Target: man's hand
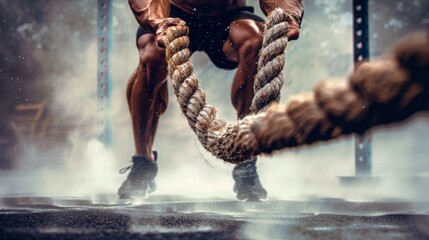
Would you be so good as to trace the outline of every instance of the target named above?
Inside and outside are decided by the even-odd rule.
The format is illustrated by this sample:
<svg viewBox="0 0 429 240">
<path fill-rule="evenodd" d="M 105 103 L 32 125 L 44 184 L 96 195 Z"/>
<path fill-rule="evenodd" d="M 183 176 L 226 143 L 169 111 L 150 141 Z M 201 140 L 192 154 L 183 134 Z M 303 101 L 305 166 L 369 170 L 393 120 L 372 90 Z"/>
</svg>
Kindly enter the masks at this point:
<svg viewBox="0 0 429 240">
<path fill-rule="evenodd" d="M 288 21 L 288 25 L 289 29 L 287 34 L 288 40 L 296 40 L 299 38 L 300 30 L 300 25 L 301 19 L 292 15 L 290 15 L 290 17 Z"/>
<path fill-rule="evenodd" d="M 165 44 L 166 32 L 168 27 L 182 25 L 186 25 L 186 22 L 182 20 L 179 18 L 166 18 L 157 23 L 158 27 L 156 33 L 157 38 L 157 42 L 160 47 L 166 47 Z"/>
</svg>

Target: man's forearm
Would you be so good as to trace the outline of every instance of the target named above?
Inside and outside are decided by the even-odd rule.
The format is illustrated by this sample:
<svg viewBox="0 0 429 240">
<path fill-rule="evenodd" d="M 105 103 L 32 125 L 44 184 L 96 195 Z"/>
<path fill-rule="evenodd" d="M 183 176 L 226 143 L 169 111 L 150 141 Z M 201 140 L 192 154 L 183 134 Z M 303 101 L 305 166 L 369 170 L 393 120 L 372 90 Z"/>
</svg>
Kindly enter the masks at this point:
<svg viewBox="0 0 429 240">
<path fill-rule="evenodd" d="M 164 19 L 168 17 L 170 9 L 170 4 L 169 0 L 128 0 L 130 7 L 133 12 L 136 19 L 140 25 L 153 29 L 156 32 Z"/>
<path fill-rule="evenodd" d="M 303 16 L 304 10 L 303 1 L 301 0 L 259 0 L 261 9 L 264 13 L 266 15 L 267 15 L 276 8 L 280 8 L 284 9 L 284 10 L 298 21 L 299 26 L 300 24 Z"/>
</svg>

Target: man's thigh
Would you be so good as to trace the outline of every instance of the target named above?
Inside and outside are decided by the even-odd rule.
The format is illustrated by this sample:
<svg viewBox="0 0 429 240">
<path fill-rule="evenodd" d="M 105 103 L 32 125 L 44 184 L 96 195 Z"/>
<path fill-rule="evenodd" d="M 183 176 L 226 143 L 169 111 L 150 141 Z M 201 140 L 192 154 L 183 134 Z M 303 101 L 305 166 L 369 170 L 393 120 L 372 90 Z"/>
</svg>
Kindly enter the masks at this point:
<svg viewBox="0 0 429 240">
<path fill-rule="evenodd" d="M 217 36 L 213 38 L 213 46 L 206 48 L 206 51 L 216 66 L 227 69 L 235 69 L 238 65 L 238 46 L 246 40 L 252 39 L 259 34 L 262 34 L 264 19 L 253 13 L 253 7 L 246 6 L 241 8 L 233 10 L 225 14 L 225 16 L 218 19 L 218 28 L 212 29 L 212 31 L 218 33 L 211 33 L 212 36 Z"/>
</svg>

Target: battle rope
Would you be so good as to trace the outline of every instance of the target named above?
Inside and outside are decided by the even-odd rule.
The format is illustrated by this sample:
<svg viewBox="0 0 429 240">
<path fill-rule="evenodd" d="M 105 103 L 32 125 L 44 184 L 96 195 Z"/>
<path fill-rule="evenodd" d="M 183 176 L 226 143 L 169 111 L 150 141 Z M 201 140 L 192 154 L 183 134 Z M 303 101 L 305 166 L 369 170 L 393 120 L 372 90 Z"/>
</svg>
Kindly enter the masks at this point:
<svg viewBox="0 0 429 240">
<path fill-rule="evenodd" d="M 254 114 L 264 110 L 273 103 L 278 103 L 280 100 L 280 93 L 284 80 L 282 72 L 285 65 L 285 51 L 288 41 L 286 35 L 288 31 L 288 25 L 287 21 L 290 16 L 280 9 L 275 9 L 269 16 L 265 25 L 264 37 L 258 63 L 257 72 L 254 79 L 254 95 L 250 109 Z"/>
<path fill-rule="evenodd" d="M 272 105 L 267 111 L 245 117 L 233 124 L 228 124 L 223 120 L 216 118 L 216 109 L 205 102 L 205 94 L 199 86 L 198 79 L 192 74 L 193 66 L 189 60 L 190 54 L 188 47 L 188 29 L 183 26 L 171 27 L 167 34 L 167 59 L 169 67 L 169 76 L 182 111 L 186 116 L 191 127 L 197 135 L 204 148 L 216 156 L 228 162 L 241 162 L 261 153 L 270 153 L 276 150 L 327 140 L 351 133 L 360 134 L 374 126 L 400 121 L 419 111 L 429 109 L 429 38 L 423 34 L 417 35 L 399 43 L 395 48 L 391 56 L 369 63 L 364 63 L 354 71 L 347 82 L 343 80 L 329 80 L 318 83 L 312 93 L 304 93 L 292 98 L 286 106 Z M 260 66 L 269 65 L 270 60 L 263 54 L 270 52 L 283 54 L 282 50 L 276 49 L 280 46 L 276 45 L 269 50 L 261 50 Z M 255 79 L 255 89 L 262 89 L 271 80 L 264 74 L 258 73 Z M 270 67 L 270 72 L 278 72 L 273 79 L 282 78 L 281 73 L 282 68 Z M 281 10 L 275 10 L 271 17 L 274 23 L 275 16 L 282 15 L 283 22 L 287 18 Z M 254 101 L 251 108 L 255 112 L 265 106 Z M 278 100 L 276 94 L 262 94 L 264 99 Z M 284 64 L 284 59 L 274 58 L 279 62 Z M 268 20 L 267 28 L 272 23 Z M 273 34 L 281 37 L 285 35 Z"/>
</svg>

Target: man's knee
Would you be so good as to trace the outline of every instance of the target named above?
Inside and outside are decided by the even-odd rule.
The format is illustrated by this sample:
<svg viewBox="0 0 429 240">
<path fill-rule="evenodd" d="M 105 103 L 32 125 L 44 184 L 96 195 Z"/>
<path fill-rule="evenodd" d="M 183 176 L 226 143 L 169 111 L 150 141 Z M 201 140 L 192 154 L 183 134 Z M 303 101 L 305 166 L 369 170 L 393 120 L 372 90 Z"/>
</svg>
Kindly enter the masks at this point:
<svg viewBox="0 0 429 240">
<path fill-rule="evenodd" d="M 234 22 L 230 25 L 230 35 L 229 37 L 231 42 L 238 53 L 240 58 L 251 56 L 254 57 L 258 55 L 263 41 L 263 24 L 249 19 L 241 19 Z"/>
<path fill-rule="evenodd" d="M 254 57 L 258 56 L 260 50 L 262 46 L 263 37 L 262 34 L 256 34 L 251 38 L 245 39 L 240 45 L 239 52 L 240 58 L 245 58 L 250 57 L 254 58 Z"/>
<path fill-rule="evenodd" d="M 137 45 L 139 50 L 140 58 L 140 64 L 144 64 L 148 67 L 155 67 L 157 68 L 166 66 L 165 57 L 165 49 L 158 46 L 155 35 L 150 34 L 146 34 L 139 38 Z"/>
<path fill-rule="evenodd" d="M 144 64 L 148 67 L 160 68 L 161 67 L 166 67 L 165 55 L 165 51 L 157 46 L 149 45 L 151 46 L 146 46 L 144 50 L 140 52 L 140 64 Z"/>
</svg>

